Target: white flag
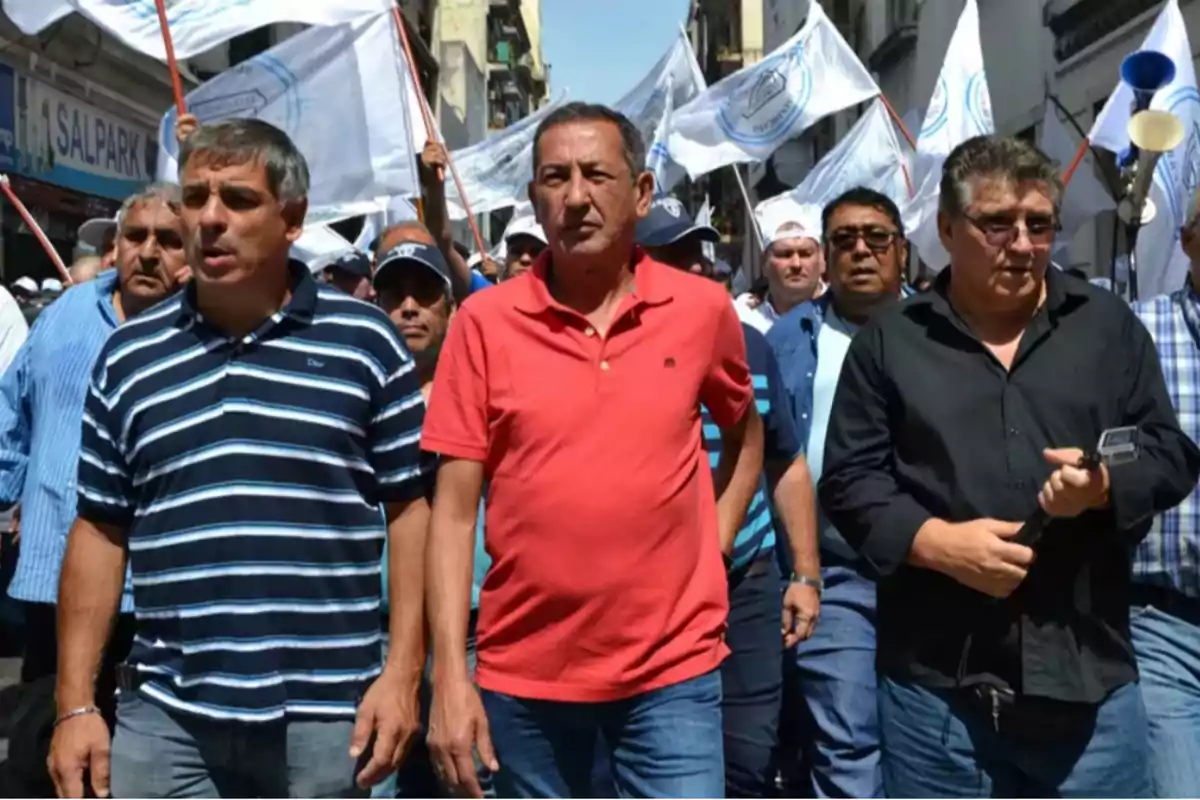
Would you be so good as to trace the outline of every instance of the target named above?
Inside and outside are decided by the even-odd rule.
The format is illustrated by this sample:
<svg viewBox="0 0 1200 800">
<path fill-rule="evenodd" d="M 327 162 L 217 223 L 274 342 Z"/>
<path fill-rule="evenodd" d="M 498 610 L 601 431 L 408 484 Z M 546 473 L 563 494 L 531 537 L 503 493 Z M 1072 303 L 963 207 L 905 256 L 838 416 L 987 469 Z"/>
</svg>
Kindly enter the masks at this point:
<svg viewBox="0 0 1200 800">
<path fill-rule="evenodd" d="M 1188 270 L 1188 262 L 1179 243 L 1179 235 L 1190 199 L 1200 183 L 1200 93 L 1197 88 L 1192 52 L 1183 17 L 1176 0 L 1168 0 L 1140 49 L 1159 51 L 1173 60 L 1176 70 L 1174 80 L 1154 95 L 1150 108 L 1174 113 L 1184 125 L 1185 137 L 1180 145 L 1160 158 L 1156 166 L 1151 194 L 1157 212 L 1155 218 L 1139 232 L 1136 264 L 1139 300 L 1174 291 L 1182 285 Z M 1119 154 L 1130 144 L 1126 129 L 1131 113 L 1133 94 L 1129 86 L 1121 82 L 1114 91 L 1098 117 L 1089 136 L 1092 143 Z"/>
<path fill-rule="evenodd" d="M 797 188 L 759 204 L 761 208 L 783 203 L 810 204 L 821 208 L 847 190 L 860 186 L 878 191 L 888 196 L 901 208 L 909 202 L 909 187 L 904 171 L 908 166 L 907 157 L 899 144 L 893 122 L 881 100 L 876 99 L 836 147 L 824 156 Z"/>
<path fill-rule="evenodd" d="M 967 0 L 949 44 L 944 63 L 927 110 L 917 143 L 914 178 L 916 195 L 902 211 L 910 239 L 917 248 L 921 258 L 932 271 L 939 271 L 949 263 L 949 256 L 941 245 L 936 223 L 942 165 L 949 154 L 956 146 L 975 136 L 991 134 L 995 131 L 979 33 L 979 18 L 976 0 Z"/>
<path fill-rule="evenodd" d="M 186 96 L 188 109 L 203 124 L 245 116 L 266 121 L 285 131 L 306 158 L 310 172 L 309 221 L 327 221 L 382 209 L 388 198 L 414 193 L 418 186 L 410 128 L 410 115 L 419 115 L 411 81 L 391 16 L 385 14 L 350 25 L 311 28 L 215 77 Z M 158 172 L 160 180 L 178 181 L 177 142 L 174 134 L 176 110 L 166 113 L 159 131 L 160 150 Z"/>
<path fill-rule="evenodd" d="M 175 0 L 166 3 L 168 22 L 177 59 L 187 59 L 204 52 L 238 35 L 272 24 L 286 22 L 320 26 L 343 24 L 384 12 L 390 12 L 392 0 Z M 3 9 L 16 26 L 29 35 L 35 34 L 72 12 L 78 12 L 131 48 L 162 61 L 167 60 L 155 0 L 3 0 Z"/>
<path fill-rule="evenodd" d="M 695 219 L 695 224 L 698 226 L 712 227 L 712 206 L 709 198 L 706 194 L 704 201 L 699 210 Z M 703 254 L 710 262 L 714 262 L 716 258 L 715 243 L 706 241 L 701 244 Z"/>
<path fill-rule="evenodd" d="M 638 85 L 614 104 L 614 108 L 628 117 L 639 130 L 647 146 L 647 169 L 654 173 L 657 193 L 666 193 L 685 176 L 685 170 L 671 159 L 668 148 L 671 115 L 674 110 L 682 107 L 705 90 L 706 85 L 690 43 L 682 31 L 670 48 Z"/>
<path fill-rule="evenodd" d="M 717 83 L 671 115 L 668 149 L 671 155 L 693 178 L 731 164 L 759 161 L 768 157 L 784 142 L 802 132 L 823 117 L 865 101 L 880 93 L 873 79 L 817 3 L 813 0 L 805 24 L 792 38 L 761 61 L 740 70 Z"/>
<path fill-rule="evenodd" d="M 537 127 L 544 118 L 563 103 L 563 94 L 558 99 L 536 112 L 468 147 L 451 152 L 451 157 L 463 185 L 463 189 L 473 213 L 478 214 L 510 207 L 526 199 L 528 186 L 533 176 L 532 160 L 533 140 Z M 464 219 L 467 213 L 456 200 L 459 196 L 451 176 L 446 175 L 446 193 L 448 212 L 452 219 Z"/>
<path fill-rule="evenodd" d="M 354 246 L 337 232 L 324 225 L 306 225 L 300 237 L 290 248 L 290 257 L 304 262 L 313 273 L 318 272 L 338 257 L 354 250 Z"/>
<path fill-rule="evenodd" d="M 1108 190 L 1096 176 L 1090 152 L 1080 163 L 1067 187 L 1061 203 L 1060 220 L 1062 229 L 1057 238 L 1054 249 L 1057 253 L 1069 248 L 1072 239 L 1083 224 L 1099 214 L 1115 210 L 1116 206 Z M 1039 147 L 1050 158 L 1056 162 L 1061 170 L 1065 170 L 1073 161 L 1078 145 L 1061 121 L 1052 103 L 1047 101 Z"/>
</svg>

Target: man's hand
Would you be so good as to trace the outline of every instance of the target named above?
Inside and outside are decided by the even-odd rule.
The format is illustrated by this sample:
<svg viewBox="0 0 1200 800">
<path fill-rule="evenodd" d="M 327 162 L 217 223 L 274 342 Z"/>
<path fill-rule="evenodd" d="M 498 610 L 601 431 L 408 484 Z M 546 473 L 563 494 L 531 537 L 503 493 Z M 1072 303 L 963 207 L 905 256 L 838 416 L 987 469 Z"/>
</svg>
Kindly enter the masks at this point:
<svg viewBox="0 0 1200 800">
<path fill-rule="evenodd" d="M 106 722 L 97 712 L 69 718 L 55 728 L 47 762 L 48 770 L 59 798 L 84 798 L 83 776 L 85 771 L 89 771 L 92 791 L 97 798 L 108 798 L 109 792 L 111 739 Z"/>
<path fill-rule="evenodd" d="M 1011 594 L 1026 577 L 1028 568 L 1035 558 L 1031 548 L 1008 541 L 1019 532 L 1024 523 L 1002 521 L 984 518 L 962 523 L 951 523 L 935 519 L 928 521 L 921 527 L 913 541 L 911 552 L 912 563 L 947 575 L 963 585 L 993 597 L 1004 598 Z"/>
<path fill-rule="evenodd" d="M 1052 517 L 1075 517 L 1089 510 L 1108 506 L 1109 478 L 1107 467 L 1102 464 L 1093 470 L 1082 469 L 1078 465 L 1085 454 L 1078 448 L 1045 449 L 1043 454 L 1048 463 L 1057 468 L 1045 482 L 1038 496 L 1039 506 Z"/>
<path fill-rule="evenodd" d="M 448 161 L 448 155 L 443 145 L 433 141 L 427 141 L 421 155 L 422 179 L 435 178 L 440 185 L 445 179 L 445 172 Z"/>
<path fill-rule="evenodd" d="M 375 738 L 370 761 L 356 777 L 357 786 L 365 789 L 378 783 L 397 769 L 406 756 L 420 728 L 419 693 L 420 675 L 407 677 L 386 670 L 372 685 L 359 706 L 350 745 L 350 756 L 356 759 L 364 753 L 373 733 Z"/>
<path fill-rule="evenodd" d="M 820 597 L 815 588 L 809 585 L 793 581 L 789 584 L 783 597 L 781 630 L 785 647 L 790 648 L 809 638 L 814 631 L 820 614 Z"/>
<path fill-rule="evenodd" d="M 197 130 L 199 126 L 199 122 L 196 116 L 189 114 L 183 114 L 178 118 L 175 130 L 177 141 L 181 144 Z"/>
<path fill-rule="evenodd" d="M 485 767 L 494 774 L 500 767 L 493 748 L 487 719 L 477 690 L 468 679 L 435 683 L 427 740 L 435 771 L 446 786 L 458 796 L 482 798 L 483 794 L 477 776 L 474 755 L 476 751 Z"/>
</svg>

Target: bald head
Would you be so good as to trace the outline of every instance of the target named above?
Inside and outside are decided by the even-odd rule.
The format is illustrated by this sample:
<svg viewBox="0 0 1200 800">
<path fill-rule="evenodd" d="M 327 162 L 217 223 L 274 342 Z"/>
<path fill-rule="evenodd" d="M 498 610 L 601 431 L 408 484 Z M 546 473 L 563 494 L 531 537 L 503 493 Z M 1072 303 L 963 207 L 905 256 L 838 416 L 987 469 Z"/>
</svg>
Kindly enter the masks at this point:
<svg viewBox="0 0 1200 800">
<path fill-rule="evenodd" d="M 375 253 L 376 260 L 398 244 L 404 242 L 417 242 L 437 247 L 437 242 L 426 227 L 422 223 L 409 220 L 387 227 L 380 236 Z"/>
</svg>

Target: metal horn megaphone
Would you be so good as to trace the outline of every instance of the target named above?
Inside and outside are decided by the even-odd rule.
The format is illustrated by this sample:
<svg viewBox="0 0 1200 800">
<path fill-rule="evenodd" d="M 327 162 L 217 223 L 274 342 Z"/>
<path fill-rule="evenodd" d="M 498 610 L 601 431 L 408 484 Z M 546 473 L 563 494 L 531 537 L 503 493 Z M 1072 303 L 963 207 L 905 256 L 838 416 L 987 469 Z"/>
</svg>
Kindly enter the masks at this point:
<svg viewBox="0 0 1200 800">
<path fill-rule="evenodd" d="M 1128 225 L 1141 226 L 1150 222 L 1156 214 L 1156 208 L 1149 195 L 1156 164 L 1163 154 L 1172 150 L 1180 144 L 1184 137 L 1184 129 L 1180 120 L 1173 113 L 1157 110 L 1142 110 L 1131 117 L 1127 129 L 1135 159 L 1124 167 L 1124 193 L 1117 210 L 1119 218 Z"/>
<path fill-rule="evenodd" d="M 1132 53 L 1124 59 L 1120 68 L 1120 74 L 1122 81 L 1131 87 L 1135 97 L 1134 105 L 1131 113 L 1136 114 L 1149 108 L 1154 94 L 1174 80 L 1176 68 L 1171 58 L 1158 51 L 1145 50 Z"/>
</svg>

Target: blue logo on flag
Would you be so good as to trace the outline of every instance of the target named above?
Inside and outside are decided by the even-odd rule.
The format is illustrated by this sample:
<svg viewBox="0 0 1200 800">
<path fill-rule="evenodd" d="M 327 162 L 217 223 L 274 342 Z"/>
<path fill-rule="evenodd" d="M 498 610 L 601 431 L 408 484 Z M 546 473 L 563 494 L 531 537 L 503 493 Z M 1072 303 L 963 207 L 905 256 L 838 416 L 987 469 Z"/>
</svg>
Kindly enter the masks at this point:
<svg viewBox="0 0 1200 800">
<path fill-rule="evenodd" d="M 1200 94 L 1195 87 L 1185 86 L 1175 89 L 1165 100 L 1166 110 L 1178 116 L 1185 129 L 1185 139 L 1179 146 L 1159 160 L 1155 175 L 1161 180 L 1169 209 L 1177 229 L 1183 224 L 1187 206 L 1191 197 L 1200 185 Z"/>
<path fill-rule="evenodd" d="M 717 115 L 717 123 L 728 139 L 738 144 L 753 147 L 767 146 L 786 139 L 803 113 L 812 93 L 812 77 L 807 66 L 803 62 L 803 44 L 798 44 L 789 51 L 767 59 L 754 70 L 758 75 L 749 86 L 738 86 Z"/>
<path fill-rule="evenodd" d="M 946 81 L 944 77 L 939 76 L 925 116 L 925 121 L 919 134 L 919 138 L 924 139 L 936 134 L 948 124 L 948 90 Z"/>
<path fill-rule="evenodd" d="M 981 70 L 973 75 L 969 81 L 966 92 L 965 103 L 967 113 L 977 131 L 982 132 L 990 130 L 993 126 L 989 92 L 985 73 Z"/>
</svg>

